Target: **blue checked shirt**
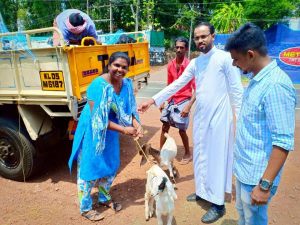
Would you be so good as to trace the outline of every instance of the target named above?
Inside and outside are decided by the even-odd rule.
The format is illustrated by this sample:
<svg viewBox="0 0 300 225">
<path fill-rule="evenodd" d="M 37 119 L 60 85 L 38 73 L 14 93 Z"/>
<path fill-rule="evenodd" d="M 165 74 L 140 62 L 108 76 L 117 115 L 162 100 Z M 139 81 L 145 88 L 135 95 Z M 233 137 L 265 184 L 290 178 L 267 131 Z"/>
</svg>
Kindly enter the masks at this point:
<svg viewBox="0 0 300 225">
<path fill-rule="evenodd" d="M 275 60 L 274 60 L 257 74 L 250 82 L 248 87 L 244 93 L 241 110 L 237 124 L 235 151 L 234 152 L 234 173 L 237 179 L 244 184 L 253 185 L 257 185 L 267 166 L 272 150 L 273 145 L 278 146 L 288 151 L 293 150 L 294 146 L 295 113 L 296 99 L 296 92 L 290 79 L 278 66 Z M 282 170 L 274 180 L 274 185 L 278 186 Z"/>
</svg>

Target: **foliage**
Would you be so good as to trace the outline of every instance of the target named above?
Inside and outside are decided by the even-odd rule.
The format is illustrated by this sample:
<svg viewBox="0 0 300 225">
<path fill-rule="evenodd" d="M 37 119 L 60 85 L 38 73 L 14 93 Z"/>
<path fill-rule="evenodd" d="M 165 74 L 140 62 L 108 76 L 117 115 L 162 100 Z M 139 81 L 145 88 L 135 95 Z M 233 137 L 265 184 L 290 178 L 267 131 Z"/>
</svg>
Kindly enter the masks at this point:
<svg viewBox="0 0 300 225">
<path fill-rule="evenodd" d="M 239 3 L 240 4 L 231 3 L 230 5 L 228 4 L 222 4 L 220 8 L 216 9 L 213 13 L 212 18 L 210 21 L 215 27 L 218 33 L 230 33 L 234 31 L 239 27 L 246 22 L 244 14 L 244 10 L 243 6 Z"/>
<path fill-rule="evenodd" d="M 176 22 L 172 27 L 179 29 L 188 29 L 189 31 L 190 25 L 190 21 L 195 21 L 197 17 L 198 17 L 201 15 L 200 12 L 194 10 L 194 7 L 191 5 L 182 5 L 184 6 L 180 8 L 179 13 L 180 17 L 178 18 Z"/>
<path fill-rule="evenodd" d="M 27 10 L 27 14 L 24 18 L 20 18 L 23 20 L 23 24 L 26 29 L 34 29 L 52 26 L 54 18 L 61 10 L 61 4 L 59 0 L 55 0 L 53 1 L 24 1 L 24 5 L 23 5 Z"/>
<path fill-rule="evenodd" d="M 295 0 L 294 3 L 295 7 L 294 16 L 299 18 L 300 16 L 300 0 Z"/>
<path fill-rule="evenodd" d="M 262 28 L 265 29 L 278 22 L 279 21 L 284 21 L 284 18 L 288 18 L 294 15 L 295 11 L 300 10 L 298 9 L 300 8 L 296 9 L 296 5 L 291 2 L 293 1 L 287 0 L 246 0 L 244 8 L 246 17 L 249 21 L 253 22 Z M 294 2 L 298 2 L 299 4 L 299 0 L 294 0 Z"/>
<path fill-rule="evenodd" d="M 144 30 L 151 30 L 151 29 L 160 25 L 157 18 L 154 18 L 154 14 L 155 2 L 154 0 L 143 0 L 142 2 L 143 8 L 142 6 L 141 21 L 141 29 Z"/>
<path fill-rule="evenodd" d="M 137 0 L 126 0 L 122 1 L 118 1 L 120 2 L 114 1 L 113 14 L 114 33 L 117 29 L 122 29 L 125 31 L 131 32 L 135 30 L 135 16 L 137 5 Z M 140 18 L 140 13 L 139 16 Z"/>
<path fill-rule="evenodd" d="M 11 31 L 16 31 L 17 29 L 17 15 L 18 5 L 15 0 L 0 0 L 0 12 L 2 15 L 4 22 L 5 23 L 8 30 Z"/>
<path fill-rule="evenodd" d="M 300 16 L 300 0 L 242 0 L 237 2 L 233 0 L 213 1 L 209 0 L 111 0 L 112 4 L 113 20 L 113 32 L 119 29 L 130 32 L 135 30 L 135 14 L 139 2 L 139 30 L 143 30 L 148 28 L 156 30 L 164 30 L 167 46 L 172 46 L 174 37 L 182 36 L 189 37 L 191 21 L 193 28 L 199 21 L 211 21 L 215 26 L 218 32 L 223 33 L 231 32 L 247 20 L 255 23 L 265 29 L 279 21 L 286 21 L 288 17 L 296 16 Z M 52 26 L 54 18 L 64 9 L 75 8 L 87 13 L 95 22 L 97 30 L 101 29 L 107 34 L 110 30 L 110 23 L 109 0 L 5 0 L 0 0 L 0 11 L 3 17 L 5 23 L 10 31 L 15 31 L 19 29 L 30 29 L 47 27 Z"/>
</svg>

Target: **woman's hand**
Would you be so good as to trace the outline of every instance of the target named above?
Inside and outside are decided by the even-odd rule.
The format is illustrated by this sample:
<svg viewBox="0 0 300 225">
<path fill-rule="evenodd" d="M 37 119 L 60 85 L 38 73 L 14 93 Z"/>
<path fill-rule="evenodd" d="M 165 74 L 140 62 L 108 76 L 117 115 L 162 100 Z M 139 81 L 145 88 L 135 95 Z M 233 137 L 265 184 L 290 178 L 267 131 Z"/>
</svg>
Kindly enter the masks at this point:
<svg viewBox="0 0 300 225">
<path fill-rule="evenodd" d="M 135 137 L 137 136 L 137 129 L 133 127 L 124 127 L 123 130 L 123 134 Z"/>
<path fill-rule="evenodd" d="M 140 138 L 143 137 L 144 133 L 143 128 L 139 123 L 137 129 L 136 137 Z"/>
</svg>

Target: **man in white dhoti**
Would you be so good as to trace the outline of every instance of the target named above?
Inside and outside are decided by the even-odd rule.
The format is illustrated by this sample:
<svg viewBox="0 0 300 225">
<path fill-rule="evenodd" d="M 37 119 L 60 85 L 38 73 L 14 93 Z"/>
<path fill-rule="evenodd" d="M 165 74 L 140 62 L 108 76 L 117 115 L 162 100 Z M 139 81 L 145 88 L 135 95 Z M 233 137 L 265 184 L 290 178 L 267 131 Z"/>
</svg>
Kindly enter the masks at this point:
<svg viewBox="0 0 300 225">
<path fill-rule="evenodd" d="M 196 193 L 188 196 L 187 200 L 199 200 L 203 199 L 212 203 L 211 207 L 201 219 L 202 223 L 213 223 L 225 214 L 225 193 L 231 193 L 232 184 L 233 144 L 234 139 L 233 126 L 233 111 L 231 105 L 231 100 L 233 104 L 236 117 L 241 105 L 243 90 L 240 78 L 240 73 L 238 69 L 232 66 L 232 60 L 230 54 L 224 51 L 217 49 L 213 44 L 215 36 L 214 28 L 210 23 L 202 22 L 194 29 L 194 40 L 197 47 L 202 54 L 196 58 L 192 60 L 181 76 L 175 81 L 150 99 L 139 106 L 139 111 L 144 112 L 153 104 L 158 106 L 194 78 L 196 86 L 196 102 L 193 125 L 193 140 L 194 144 L 193 159 Z"/>
</svg>

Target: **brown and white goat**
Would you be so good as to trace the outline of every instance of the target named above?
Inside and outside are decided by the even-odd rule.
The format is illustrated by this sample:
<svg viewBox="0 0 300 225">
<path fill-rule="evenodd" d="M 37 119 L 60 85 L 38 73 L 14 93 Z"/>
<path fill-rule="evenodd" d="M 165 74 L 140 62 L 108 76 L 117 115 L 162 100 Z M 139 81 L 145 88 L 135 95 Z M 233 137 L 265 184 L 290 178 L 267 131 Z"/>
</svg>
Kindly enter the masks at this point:
<svg viewBox="0 0 300 225">
<path fill-rule="evenodd" d="M 173 179 L 173 180 L 175 184 L 175 180 L 174 177 L 179 177 L 178 170 L 174 167 L 173 162 L 177 154 L 177 146 L 175 140 L 167 133 L 165 133 L 166 140 L 160 151 L 155 149 L 151 147 L 151 144 L 144 144 L 142 147 L 142 151 L 143 149 L 144 153 L 139 153 L 143 156 L 142 157 L 140 165 L 141 165 L 145 164 L 147 160 L 146 157 L 148 158 L 151 155 L 162 169 L 167 169 L 169 170 L 170 178 Z"/>
<path fill-rule="evenodd" d="M 155 164 L 147 172 L 147 179 L 145 197 L 145 218 L 147 222 L 153 215 L 154 211 L 153 205 L 155 199 L 156 207 L 156 213 L 158 225 L 163 225 L 162 215 L 167 216 L 167 225 L 172 225 L 173 214 L 175 206 L 174 207 L 174 202 L 177 198 L 175 191 L 172 184 L 166 174 L 159 166 Z"/>
</svg>

